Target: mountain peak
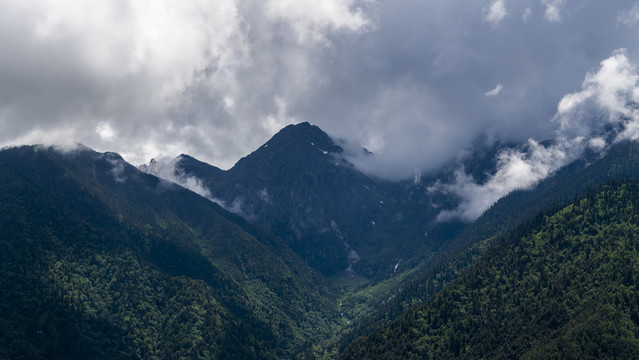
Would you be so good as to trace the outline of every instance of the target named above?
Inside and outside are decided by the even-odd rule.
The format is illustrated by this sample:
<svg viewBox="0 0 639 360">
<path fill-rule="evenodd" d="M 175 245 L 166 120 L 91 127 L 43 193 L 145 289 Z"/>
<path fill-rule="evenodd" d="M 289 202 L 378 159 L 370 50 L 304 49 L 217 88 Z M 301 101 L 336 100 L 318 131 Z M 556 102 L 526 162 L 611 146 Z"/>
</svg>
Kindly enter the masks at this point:
<svg viewBox="0 0 639 360">
<path fill-rule="evenodd" d="M 212 180 L 217 178 L 222 175 L 225 171 L 214 166 L 201 161 L 190 156 L 185 154 L 182 154 L 175 158 L 177 161 L 175 170 L 180 174 L 188 176 L 192 176 L 193 173 L 196 173 L 205 178 Z"/>
<path fill-rule="evenodd" d="M 301 145 L 305 147 L 312 146 L 317 147 L 318 151 L 331 153 L 332 152 L 342 153 L 342 149 L 320 128 L 307 122 L 303 122 L 301 123 L 287 126 L 274 135 L 262 148 L 266 148 L 270 146 L 284 147 L 299 146 Z"/>
<path fill-rule="evenodd" d="M 237 164 L 230 171 L 235 172 L 247 167 L 253 169 L 266 167 L 275 167 L 284 166 L 288 168 L 295 164 L 304 168 L 325 162 L 330 159 L 330 163 L 335 163 L 331 154 L 341 154 L 343 151 L 341 147 L 335 144 L 331 137 L 318 127 L 307 122 L 297 124 L 287 126 L 274 135 L 271 139 L 255 151 L 247 156 L 239 160 Z"/>
</svg>

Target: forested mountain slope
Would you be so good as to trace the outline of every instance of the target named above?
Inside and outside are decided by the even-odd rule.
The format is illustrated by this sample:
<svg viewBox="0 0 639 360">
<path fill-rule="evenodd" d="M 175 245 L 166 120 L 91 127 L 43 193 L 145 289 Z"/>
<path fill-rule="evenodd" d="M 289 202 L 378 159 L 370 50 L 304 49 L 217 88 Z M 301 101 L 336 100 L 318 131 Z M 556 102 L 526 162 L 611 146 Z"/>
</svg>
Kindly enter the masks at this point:
<svg viewBox="0 0 639 360">
<path fill-rule="evenodd" d="M 531 218 L 537 212 L 559 202 L 564 202 L 586 192 L 589 188 L 611 179 L 623 179 L 639 177 L 639 142 L 623 142 L 614 146 L 602 158 L 593 154 L 577 161 L 560 170 L 554 175 L 540 183 L 535 189 L 515 191 L 497 202 L 472 224 L 465 229 L 440 252 L 437 258 L 425 258 L 418 271 L 405 279 L 384 304 L 371 314 L 359 320 L 351 331 L 343 336 L 340 346 L 342 350 L 357 337 L 367 335 L 377 327 L 391 321 L 406 311 L 412 306 L 426 302 L 430 297 L 459 276 L 461 272 L 475 262 L 500 236 L 512 231 L 515 227 Z"/>
<path fill-rule="evenodd" d="M 15 359 L 101 359 L 105 358 L 134 359 L 210 358 L 229 359 L 296 358 L 311 350 L 309 344 L 319 342 L 335 323 L 336 312 L 332 293 L 324 284 L 322 276 L 311 270 L 279 239 L 260 232 L 238 217 L 190 191 L 139 171 L 112 153 L 100 154 L 84 148 L 66 152 L 35 146 L 0 150 L 0 329 L 0 358 Z"/>
<path fill-rule="evenodd" d="M 546 359 L 563 358 L 586 359 L 632 359 L 639 353 L 639 220 L 639 181 L 609 182 L 571 203 L 539 214 L 501 239 L 469 270 L 424 305 L 414 308 L 389 325 L 352 344 L 340 358 L 345 359 L 444 359 L 448 358 L 473 359 Z"/>
</svg>

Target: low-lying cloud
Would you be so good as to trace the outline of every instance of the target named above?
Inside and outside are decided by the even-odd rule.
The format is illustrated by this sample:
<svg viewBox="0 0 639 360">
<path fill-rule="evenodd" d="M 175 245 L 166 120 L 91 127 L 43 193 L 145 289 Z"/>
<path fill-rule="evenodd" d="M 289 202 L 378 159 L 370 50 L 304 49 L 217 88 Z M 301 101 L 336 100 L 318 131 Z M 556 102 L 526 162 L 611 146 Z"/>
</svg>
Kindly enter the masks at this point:
<svg viewBox="0 0 639 360">
<path fill-rule="evenodd" d="M 138 167 L 143 172 L 156 176 L 161 179 L 177 184 L 217 204 L 227 210 L 251 220 L 254 215 L 243 210 L 244 201 L 243 197 L 235 198 L 232 202 L 228 203 L 212 195 L 210 191 L 202 180 L 195 176 L 190 176 L 186 174 L 180 166 L 183 157 L 179 156 L 174 158 L 169 158 L 153 159 L 147 164 L 143 164 Z M 260 194 L 264 201 L 270 201 L 270 198 L 265 188 Z"/>
<path fill-rule="evenodd" d="M 532 139 L 521 149 L 507 149 L 499 153 L 496 172 L 483 183 L 478 183 L 461 168 L 455 171 L 453 183 L 437 183 L 428 190 L 453 194 L 460 198 L 461 202 L 457 209 L 442 211 L 437 220 L 444 221 L 453 219 L 474 220 L 497 200 L 512 191 L 530 189 L 562 167 L 582 156 L 586 149 L 602 152 L 618 141 L 639 139 L 639 77 L 636 66 L 631 63 L 624 48 L 616 51 L 608 58 L 601 62 L 601 68 L 595 73 L 588 73 L 580 91 L 565 95 L 559 103 L 553 121 L 560 125 L 551 144 L 543 145 Z"/>
<path fill-rule="evenodd" d="M 139 169 L 146 173 L 153 175 L 165 180 L 172 182 L 190 190 L 212 201 L 220 203 L 215 199 L 213 198 L 210 192 L 199 178 L 192 176 L 187 176 L 184 172 L 180 170 L 179 165 L 182 157 L 178 157 L 171 159 L 167 158 L 158 160 L 152 159 L 150 163 L 139 166 Z"/>
</svg>

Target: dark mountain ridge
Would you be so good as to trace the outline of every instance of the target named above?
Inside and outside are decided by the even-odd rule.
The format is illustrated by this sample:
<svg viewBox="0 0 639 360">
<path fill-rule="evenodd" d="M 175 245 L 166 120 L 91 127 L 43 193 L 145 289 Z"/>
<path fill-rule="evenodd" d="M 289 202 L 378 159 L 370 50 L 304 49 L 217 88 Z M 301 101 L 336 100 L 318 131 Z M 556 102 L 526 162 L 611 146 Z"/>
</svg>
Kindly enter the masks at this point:
<svg viewBox="0 0 639 360">
<path fill-rule="evenodd" d="M 409 259 L 420 248 L 437 249 L 461 224 L 441 224 L 434 222 L 438 210 L 430 206 L 427 196 L 416 197 L 409 183 L 397 183 L 367 176 L 355 168 L 347 159 L 342 148 L 318 127 L 303 122 L 283 129 L 257 150 L 238 161 L 234 167 L 224 172 L 189 157 L 176 158 L 175 175 L 196 178 L 209 190 L 213 198 L 260 227 L 280 237 L 314 268 L 329 276 L 345 271 L 347 276 L 363 275 L 369 278 L 389 275 L 399 261 L 406 261 L 404 265 L 411 265 Z"/>
</svg>

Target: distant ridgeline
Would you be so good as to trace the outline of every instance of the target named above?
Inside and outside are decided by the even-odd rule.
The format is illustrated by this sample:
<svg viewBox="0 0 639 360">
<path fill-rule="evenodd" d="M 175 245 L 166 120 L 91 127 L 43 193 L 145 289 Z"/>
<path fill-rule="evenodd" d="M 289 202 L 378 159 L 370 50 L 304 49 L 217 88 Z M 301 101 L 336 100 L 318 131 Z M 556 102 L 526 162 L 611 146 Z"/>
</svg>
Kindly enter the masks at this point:
<svg viewBox="0 0 639 360">
<path fill-rule="evenodd" d="M 540 213 L 502 238 L 480 260 L 453 283 L 423 305 L 412 309 L 392 323 L 353 343 L 339 359 L 447 359 L 454 358 L 477 359 L 630 359 L 639 357 L 639 182 L 634 180 L 608 182 L 569 204 Z"/>
</svg>

